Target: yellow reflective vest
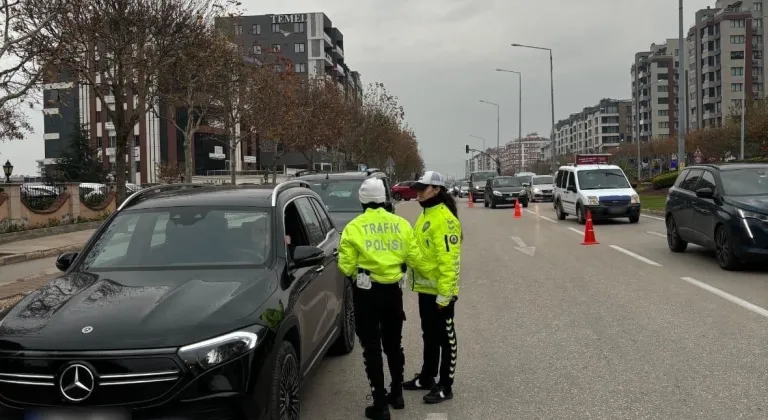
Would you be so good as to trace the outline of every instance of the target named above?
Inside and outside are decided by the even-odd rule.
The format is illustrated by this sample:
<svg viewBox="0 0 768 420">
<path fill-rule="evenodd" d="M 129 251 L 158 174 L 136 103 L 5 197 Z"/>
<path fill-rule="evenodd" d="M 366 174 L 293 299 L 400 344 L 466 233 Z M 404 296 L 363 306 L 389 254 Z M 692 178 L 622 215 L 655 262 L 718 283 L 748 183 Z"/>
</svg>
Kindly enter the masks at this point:
<svg viewBox="0 0 768 420">
<path fill-rule="evenodd" d="M 413 271 L 410 276 L 411 289 L 419 293 L 437 295 L 437 303 L 442 306 L 448 305 L 454 296 L 458 296 L 459 292 L 460 258 L 461 253 L 462 231 L 460 222 L 451 212 L 445 204 L 439 204 L 432 207 L 425 208 L 416 222 L 414 229 L 416 240 L 425 258 L 424 267 L 435 267 L 431 270 Z"/>
<path fill-rule="evenodd" d="M 369 270 L 372 281 L 384 284 L 390 284 L 398 282 L 403 276 L 402 264 L 406 264 L 418 272 L 428 272 L 435 267 L 425 263 L 424 257 L 420 252 L 420 247 L 415 244 L 414 232 L 409 222 L 405 219 L 389 212 L 383 208 L 368 209 L 347 224 L 342 233 L 339 248 L 338 267 L 343 274 L 349 277 L 357 275 L 359 269 Z"/>
</svg>

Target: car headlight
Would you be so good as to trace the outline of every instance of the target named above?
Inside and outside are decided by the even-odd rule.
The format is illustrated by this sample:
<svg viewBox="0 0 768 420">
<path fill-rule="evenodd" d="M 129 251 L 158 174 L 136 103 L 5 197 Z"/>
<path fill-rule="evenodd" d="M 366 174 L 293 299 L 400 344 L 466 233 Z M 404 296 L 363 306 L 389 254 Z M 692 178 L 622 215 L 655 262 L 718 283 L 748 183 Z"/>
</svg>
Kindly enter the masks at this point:
<svg viewBox="0 0 768 420">
<path fill-rule="evenodd" d="M 736 209 L 741 218 L 751 218 L 759 220 L 766 222 L 768 222 L 768 215 L 764 214 L 757 213 L 740 209 Z"/>
<path fill-rule="evenodd" d="M 533 188 L 534 193 L 539 193 L 542 191 L 538 188 Z"/>
<path fill-rule="evenodd" d="M 501 192 L 497 191 L 493 191 L 493 195 L 497 196 L 501 196 L 502 194 Z"/>
<path fill-rule="evenodd" d="M 599 205 L 599 197 L 595 196 L 589 196 L 587 197 L 588 203 L 588 205 Z"/>
<path fill-rule="evenodd" d="M 246 331 L 237 331 L 197 343 L 181 347 L 178 351 L 179 356 L 189 368 L 206 370 L 231 360 L 255 348 L 259 338 L 257 333 Z"/>
<path fill-rule="evenodd" d="M 635 194 L 634 194 L 632 195 L 631 196 L 631 204 L 640 204 L 640 202 L 639 195 Z"/>
</svg>

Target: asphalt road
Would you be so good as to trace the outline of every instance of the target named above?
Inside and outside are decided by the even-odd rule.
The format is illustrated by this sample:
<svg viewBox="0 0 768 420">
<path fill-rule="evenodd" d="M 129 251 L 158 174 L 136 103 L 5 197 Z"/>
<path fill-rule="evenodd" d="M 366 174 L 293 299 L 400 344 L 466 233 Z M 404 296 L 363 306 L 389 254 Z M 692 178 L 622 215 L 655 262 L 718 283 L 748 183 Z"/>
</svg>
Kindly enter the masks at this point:
<svg viewBox="0 0 768 420">
<path fill-rule="evenodd" d="M 405 411 L 392 411 L 394 420 L 624 419 L 768 419 L 768 347 L 768 270 L 722 271 L 712 256 L 691 245 L 685 254 L 672 254 L 666 246 L 664 221 L 644 216 L 637 225 L 624 220 L 595 223 L 595 232 L 600 245 L 582 246 L 583 228 L 573 217 L 558 222 L 551 203 L 531 204 L 520 219 L 514 219 L 512 209 L 485 209 L 481 202 L 469 209 L 465 198 L 460 203 L 460 216 L 465 235 L 462 259 L 461 296 L 457 304 L 458 366 L 454 400 L 431 407 L 421 403 L 422 392 L 408 392 Z M 352 355 L 326 358 L 317 373 L 304 384 L 302 418 L 313 420 L 361 419 L 368 393 L 359 344 Z M 404 338 L 408 379 L 419 369 L 422 349 L 415 294 L 407 293 Z M 420 209 L 413 201 L 398 204 L 397 213 L 414 221 Z M 38 274 L 53 259 L 28 265 L 30 271 L 23 276 Z"/>
<path fill-rule="evenodd" d="M 422 392 L 408 392 L 406 410 L 392 412 L 395 419 L 487 419 L 764 419 L 768 417 L 768 312 L 749 303 L 768 309 L 768 271 L 723 272 L 711 256 L 693 248 L 683 255 L 672 255 L 667 248 L 663 221 L 644 216 L 635 226 L 625 221 L 599 223 L 594 227 L 600 245 L 582 246 L 583 227 L 572 218 L 558 222 L 550 203 L 532 204 L 520 219 L 514 219 L 512 209 L 467 208 L 466 200 L 461 200 L 460 215 L 465 235 L 462 259 L 461 297 L 457 303 L 458 368 L 454 400 L 433 407 L 421 403 Z M 361 419 L 368 392 L 359 345 L 350 356 L 326 359 L 317 374 L 304 387 L 302 417 L 314 420 Z M 415 294 L 408 294 L 404 338 L 408 378 L 420 367 L 421 340 Z M 413 221 L 420 210 L 415 202 L 399 204 L 398 213 Z"/>
</svg>

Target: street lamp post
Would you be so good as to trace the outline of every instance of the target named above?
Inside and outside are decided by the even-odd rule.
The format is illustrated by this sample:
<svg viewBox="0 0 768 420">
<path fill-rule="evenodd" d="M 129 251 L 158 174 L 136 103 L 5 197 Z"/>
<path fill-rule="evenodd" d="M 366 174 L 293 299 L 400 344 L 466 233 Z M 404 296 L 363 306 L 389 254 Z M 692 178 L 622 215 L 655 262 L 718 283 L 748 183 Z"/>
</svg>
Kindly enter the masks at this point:
<svg viewBox="0 0 768 420">
<path fill-rule="evenodd" d="M 473 135 L 469 135 L 469 137 L 477 139 L 482 141 L 483 148 L 482 149 L 484 153 L 485 151 L 485 139 L 481 137 Z M 481 168 L 478 169 L 483 170 L 485 169 L 485 163 L 484 165 L 485 160 L 484 156 L 481 161 Z"/>
<path fill-rule="evenodd" d="M 479 102 L 495 106 L 497 110 L 497 146 L 496 150 L 497 160 L 496 164 L 497 168 L 497 172 L 500 176 L 501 172 L 500 147 L 500 105 L 496 103 L 491 102 L 482 100 Z"/>
<path fill-rule="evenodd" d="M 687 51 L 684 35 L 683 20 L 683 0 L 679 0 L 679 28 L 678 51 L 679 70 L 678 85 L 678 164 L 677 162 L 678 171 L 682 170 L 684 166 L 685 146 L 686 122 L 687 113 L 686 109 L 687 89 L 687 82 L 685 62 L 685 51 Z"/>
<path fill-rule="evenodd" d="M 513 73 L 518 75 L 519 83 L 519 101 L 518 124 L 518 130 L 519 134 L 518 137 L 520 152 L 520 166 L 519 170 L 520 172 L 524 171 L 523 154 L 522 131 L 522 76 L 521 72 L 511 70 L 501 69 L 496 69 L 497 72 L 502 72 Z"/>
<path fill-rule="evenodd" d="M 510 46 L 540 50 L 549 51 L 550 65 L 551 99 L 551 116 L 552 130 L 550 142 L 551 143 L 552 159 L 552 168 L 553 172 L 555 168 L 555 149 L 554 142 L 555 120 L 554 92 L 553 73 L 553 56 L 552 49 L 543 47 L 532 46 L 514 43 Z"/>
<path fill-rule="evenodd" d="M 6 183 L 10 183 L 10 176 L 12 175 L 14 167 L 13 166 L 8 159 L 2 167 L 6 178 Z"/>
</svg>

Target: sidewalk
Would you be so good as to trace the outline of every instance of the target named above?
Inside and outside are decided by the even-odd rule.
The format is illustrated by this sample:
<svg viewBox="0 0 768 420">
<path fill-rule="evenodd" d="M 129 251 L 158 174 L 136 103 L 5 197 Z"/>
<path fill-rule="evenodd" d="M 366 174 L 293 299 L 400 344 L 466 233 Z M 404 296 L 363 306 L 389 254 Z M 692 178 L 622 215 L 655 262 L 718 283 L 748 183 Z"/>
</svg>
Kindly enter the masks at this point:
<svg viewBox="0 0 768 420">
<path fill-rule="evenodd" d="M 0 245 L 0 266 L 47 257 L 56 256 L 62 253 L 76 251 L 82 248 L 82 247 L 93 234 L 95 230 L 80 231 L 26 240 L 12 242 Z"/>
</svg>

